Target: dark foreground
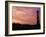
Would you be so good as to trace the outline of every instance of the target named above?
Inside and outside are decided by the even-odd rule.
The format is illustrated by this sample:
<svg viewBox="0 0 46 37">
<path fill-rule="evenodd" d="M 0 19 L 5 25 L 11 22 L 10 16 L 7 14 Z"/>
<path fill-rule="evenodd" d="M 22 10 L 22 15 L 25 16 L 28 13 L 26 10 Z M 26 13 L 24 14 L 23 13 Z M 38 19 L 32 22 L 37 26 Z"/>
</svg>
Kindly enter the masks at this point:
<svg viewBox="0 0 46 37">
<path fill-rule="evenodd" d="M 36 29 L 40 29 L 40 24 L 33 25 L 25 24 L 27 25 L 22 25 L 18 23 L 15 24 L 14 22 L 12 25 L 12 30 L 27 30 Z"/>
</svg>

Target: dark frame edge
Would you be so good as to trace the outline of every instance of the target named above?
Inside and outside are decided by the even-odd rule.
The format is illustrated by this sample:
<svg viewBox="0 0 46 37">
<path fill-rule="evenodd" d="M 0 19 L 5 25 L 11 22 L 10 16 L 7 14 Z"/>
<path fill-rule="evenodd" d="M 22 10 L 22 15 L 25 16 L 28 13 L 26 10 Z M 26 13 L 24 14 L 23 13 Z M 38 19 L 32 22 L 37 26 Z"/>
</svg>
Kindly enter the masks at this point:
<svg viewBox="0 0 46 37">
<path fill-rule="evenodd" d="M 44 24 L 43 28 L 43 32 L 45 35 L 45 2 L 43 5 L 43 13 L 44 11 L 43 16 L 43 26 Z"/>
<path fill-rule="evenodd" d="M 29 3 L 34 4 L 44 4 L 46 3 L 36 2 L 32 2 L 20 1 L 4 1 L 7 2 L 11 2 L 22 3 L 26 3 L 31 4 Z"/>
<path fill-rule="evenodd" d="M 5 1 L 5 36 L 8 36 L 8 3 L 9 2 Z"/>
</svg>

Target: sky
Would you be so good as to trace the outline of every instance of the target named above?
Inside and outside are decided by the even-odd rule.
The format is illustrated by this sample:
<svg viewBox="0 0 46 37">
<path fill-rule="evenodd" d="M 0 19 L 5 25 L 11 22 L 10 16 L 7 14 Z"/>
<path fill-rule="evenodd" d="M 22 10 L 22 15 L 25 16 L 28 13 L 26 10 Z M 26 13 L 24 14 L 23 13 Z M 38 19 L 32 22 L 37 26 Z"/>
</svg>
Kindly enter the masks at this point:
<svg viewBox="0 0 46 37">
<path fill-rule="evenodd" d="M 19 7 L 13 6 L 12 9 L 12 23 L 17 23 L 24 24 L 35 25 L 37 22 L 37 12 L 35 11 L 39 8 L 33 7 L 21 7 L 17 6 Z"/>
</svg>

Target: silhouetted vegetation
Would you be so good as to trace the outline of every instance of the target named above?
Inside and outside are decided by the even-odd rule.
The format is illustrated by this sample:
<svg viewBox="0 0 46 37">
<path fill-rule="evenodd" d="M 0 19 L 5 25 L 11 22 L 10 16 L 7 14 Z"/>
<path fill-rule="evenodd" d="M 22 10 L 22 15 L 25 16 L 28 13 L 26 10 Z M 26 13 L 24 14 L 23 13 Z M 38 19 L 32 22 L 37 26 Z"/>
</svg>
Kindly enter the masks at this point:
<svg viewBox="0 0 46 37">
<path fill-rule="evenodd" d="M 12 26 L 12 30 L 24 30 L 35 29 L 40 29 L 40 24 L 36 25 L 33 25 L 25 24 L 13 23 Z"/>
</svg>

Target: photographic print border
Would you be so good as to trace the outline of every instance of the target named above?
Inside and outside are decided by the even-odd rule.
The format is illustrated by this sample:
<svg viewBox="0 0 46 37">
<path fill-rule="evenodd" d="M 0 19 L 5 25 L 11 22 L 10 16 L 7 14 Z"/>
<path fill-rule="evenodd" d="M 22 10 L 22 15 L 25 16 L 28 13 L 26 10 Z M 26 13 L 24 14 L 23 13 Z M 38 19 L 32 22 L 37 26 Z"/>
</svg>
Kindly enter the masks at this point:
<svg viewBox="0 0 46 37">
<path fill-rule="evenodd" d="M 13 36 L 24 35 L 29 35 L 40 34 L 44 34 L 45 32 L 45 3 L 35 2 L 28 2 L 16 1 L 5 1 L 5 36 Z M 9 34 L 8 29 L 8 2 L 13 2 L 22 3 L 26 3 L 31 4 L 29 3 L 34 4 L 42 4 L 43 6 L 43 13 L 44 11 L 43 16 L 43 22 L 44 20 L 43 24 L 44 24 L 43 28 L 43 32 L 41 33 L 34 33 L 22 34 L 15 34 L 9 35 L 8 32 Z"/>
</svg>

